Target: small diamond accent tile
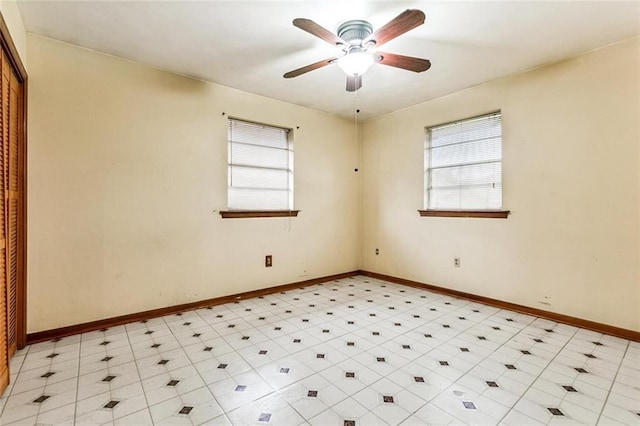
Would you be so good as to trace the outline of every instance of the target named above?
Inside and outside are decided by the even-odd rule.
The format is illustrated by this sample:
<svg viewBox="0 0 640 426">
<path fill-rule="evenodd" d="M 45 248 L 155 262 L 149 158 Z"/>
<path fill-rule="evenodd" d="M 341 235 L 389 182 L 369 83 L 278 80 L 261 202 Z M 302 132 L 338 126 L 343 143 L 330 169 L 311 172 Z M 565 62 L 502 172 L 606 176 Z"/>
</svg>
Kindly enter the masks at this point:
<svg viewBox="0 0 640 426">
<path fill-rule="evenodd" d="M 163 359 L 161 360 L 156 364 L 160 365 L 164 365 L 168 363 L 169 361 L 170 360 Z"/>
<path fill-rule="evenodd" d="M 345 377 L 350 378 L 355 378 L 355 373 L 353 372 L 346 372 L 345 375 Z"/>
<path fill-rule="evenodd" d="M 110 341 L 104 341 L 100 343 L 100 345 L 105 346 L 111 343 Z"/>
<path fill-rule="evenodd" d="M 476 407 L 474 403 L 470 401 L 463 401 L 463 404 L 466 409 L 476 409 Z"/>
<path fill-rule="evenodd" d="M 259 422 L 269 422 L 271 417 L 271 414 L 269 413 L 261 413 L 258 419 Z"/>
<path fill-rule="evenodd" d="M 591 343 L 595 344 L 593 345 L 600 346 L 604 346 L 601 342 L 597 342 L 595 341 Z"/>
<path fill-rule="evenodd" d="M 347 342 L 347 346 L 355 346 L 355 342 Z"/>
<path fill-rule="evenodd" d="M 235 328 L 235 324 L 230 324 L 226 327 L 229 328 Z"/>
<path fill-rule="evenodd" d="M 301 343 L 301 339 L 295 339 L 294 338 L 293 343 Z"/>
<path fill-rule="evenodd" d="M 281 368 L 280 371 L 281 374 L 288 374 L 290 370 L 290 368 Z"/>
<path fill-rule="evenodd" d="M 402 347 L 404 349 L 411 349 L 410 345 L 403 344 Z"/>
<path fill-rule="evenodd" d="M 383 357 L 378 357 L 376 358 L 377 362 L 386 362 L 385 358 Z"/>
<path fill-rule="evenodd" d="M 506 321 L 510 322 L 514 322 L 514 320 L 510 318 L 507 318 Z"/>
<path fill-rule="evenodd" d="M 439 364 L 442 366 L 449 366 L 449 363 L 446 361 L 439 361 Z"/>
<path fill-rule="evenodd" d="M 566 391 L 571 392 L 577 392 L 577 390 L 572 386 L 568 385 L 564 385 L 562 386 Z"/>
<path fill-rule="evenodd" d="M 442 327 L 445 328 L 450 328 L 450 325 L 447 324 L 443 324 Z"/>
<path fill-rule="evenodd" d="M 317 397 L 318 393 L 318 391 L 316 390 L 309 390 L 307 394 L 308 397 L 313 397 L 313 398 Z"/>
<path fill-rule="evenodd" d="M 550 333 L 554 333 L 554 330 L 552 329 L 544 329 L 545 332 Z"/>
<path fill-rule="evenodd" d="M 379 332 L 372 332 L 372 335 L 377 336 L 381 335 L 380 334 Z"/>
<path fill-rule="evenodd" d="M 585 354 L 584 353 L 585 357 L 592 359 L 596 359 L 597 357 L 592 354 Z"/>
<path fill-rule="evenodd" d="M 430 334 L 424 334 L 424 337 L 427 338 L 432 338 L 432 335 Z"/>
<path fill-rule="evenodd" d="M 56 353 L 53 353 L 45 357 L 51 359 L 52 359 L 58 356 L 60 354 Z"/>
<path fill-rule="evenodd" d="M 114 400 L 110 400 L 106 405 L 105 403 L 104 408 L 112 409 L 117 405 L 118 405 L 120 401 Z"/>
<path fill-rule="evenodd" d="M 493 330 L 498 330 L 496 331 L 501 330 L 501 328 L 497 326 L 492 327 Z"/>
<path fill-rule="evenodd" d="M 201 333 L 194 333 L 192 336 L 192 337 L 197 338 L 201 336 Z"/>
<path fill-rule="evenodd" d="M 322 332 L 323 333 L 328 333 L 331 331 L 327 329 L 323 329 Z"/>
<path fill-rule="evenodd" d="M 147 331 L 143 334 L 147 335 L 150 335 L 154 333 L 154 331 L 150 330 Z"/>
<path fill-rule="evenodd" d="M 220 364 L 219 364 L 217 368 L 220 369 L 227 369 L 225 368 L 229 365 L 227 364 L 222 363 Z"/>
<path fill-rule="evenodd" d="M 170 380 L 167 384 L 167 386 L 174 387 L 181 381 L 177 380 Z"/>
<path fill-rule="evenodd" d="M 495 387 L 495 388 L 499 387 L 497 383 L 494 381 L 486 381 L 487 385 L 490 387 Z"/>
<path fill-rule="evenodd" d="M 32 401 L 35 403 L 41 403 L 50 398 L 50 395 L 43 395 Z"/>
<path fill-rule="evenodd" d="M 516 370 L 516 367 L 514 365 L 510 364 L 505 364 L 505 367 L 508 369 L 512 370 Z"/>
<path fill-rule="evenodd" d="M 193 409 L 193 407 L 189 406 L 184 406 L 179 412 L 179 414 L 188 415 Z"/>
<path fill-rule="evenodd" d="M 202 350 L 208 352 L 212 351 L 213 348 L 209 346 L 206 347 Z"/>
<path fill-rule="evenodd" d="M 250 338 L 250 336 L 244 336 L 240 339 L 243 340 L 249 340 Z"/>
<path fill-rule="evenodd" d="M 102 379 L 103 382 L 111 382 L 114 378 L 115 380 L 116 376 L 110 375 L 107 376 Z"/>
<path fill-rule="evenodd" d="M 575 368 L 574 369 L 579 373 L 588 373 L 588 371 L 583 368 L 579 367 Z"/>
<path fill-rule="evenodd" d="M 420 376 L 416 376 L 415 378 L 414 376 L 414 381 L 417 383 L 423 383 L 425 382 L 424 378 Z"/>
<path fill-rule="evenodd" d="M 245 385 L 237 385 L 235 389 L 236 392 L 244 392 L 247 386 Z"/>
<path fill-rule="evenodd" d="M 393 396 L 383 396 L 383 402 L 388 403 L 394 403 L 394 399 Z"/>
<path fill-rule="evenodd" d="M 106 356 L 108 357 L 105 357 L 99 361 L 106 362 L 107 362 L 111 360 L 112 359 L 114 358 L 110 356 Z"/>
<path fill-rule="evenodd" d="M 356 426 L 356 422 L 353 420 L 344 420 L 344 424 L 342 425 L 347 426 Z"/>
<path fill-rule="evenodd" d="M 538 338 L 534 339 L 533 340 L 537 343 L 544 343 L 543 340 L 542 340 Z"/>
<path fill-rule="evenodd" d="M 161 346 L 161 344 L 156 343 L 152 345 L 151 344 L 151 348 L 157 348 Z"/>
<path fill-rule="evenodd" d="M 556 408 L 547 408 L 549 412 L 555 416 L 564 416 L 563 412 L 560 409 Z"/>
<path fill-rule="evenodd" d="M 42 378 L 47 378 L 52 376 L 56 373 L 54 372 L 48 372 L 40 376 Z"/>
<path fill-rule="evenodd" d="M 349 325 L 352 325 L 356 323 L 353 321 L 347 321 L 348 326 Z"/>
<path fill-rule="evenodd" d="M 467 348 L 463 348 L 465 347 L 459 349 L 461 350 L 459 351 L 464 352 L 469 352 L 469 349 Z"/>
<path fill-rule="evenodd" d="M 531 352 L 527 350 L 521 350 L 520 352 L 525 355 L 531 355 Z"/>
<path fill-rule="evenodd" d="M 320 359 L 324 359 L 325 358 L 325 354 L 316 354 L 316 358 Z"/>
<path fill-rule="evenodd" d="M 275 331 L 279 331 L 283 329 L 280 327 L 275 327 L 274 329 Z"/>
<path fill-rule="evenodd" d="M 483 341 L 488 339 L 485 338 L 487 337 L 482 336 L 477 336 L 478 339 Z"/>
<path fill-rule="evenodd" d="M 260 355 L 264 355 L 268 353 L 268 351 L 266 350 L 261 350 L 257 353 Z"/>
</svg>

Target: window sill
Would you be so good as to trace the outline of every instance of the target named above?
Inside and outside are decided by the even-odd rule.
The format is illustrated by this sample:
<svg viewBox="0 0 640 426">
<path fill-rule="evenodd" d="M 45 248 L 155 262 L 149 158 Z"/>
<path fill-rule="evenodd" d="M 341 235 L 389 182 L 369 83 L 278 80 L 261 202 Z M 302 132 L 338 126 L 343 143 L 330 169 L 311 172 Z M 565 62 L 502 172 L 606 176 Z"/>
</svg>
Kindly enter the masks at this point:
<svg viewBox="0 0 640 426">
<path fill-rule="evenodd" d="M 220 211 L 221 217 L 225 219 L 230 218 L 253 218 L 276 217 L 297 217 L 300 210 L 231 210 L 227 210 L 225 211 Z"/>
<path fill-rule="evenodd" d="M 506 219 L 511 212 L 508 210 L 418 210 L 421 217 L 454 217 L 477 218 L 495 218 Z"/>
</svg>

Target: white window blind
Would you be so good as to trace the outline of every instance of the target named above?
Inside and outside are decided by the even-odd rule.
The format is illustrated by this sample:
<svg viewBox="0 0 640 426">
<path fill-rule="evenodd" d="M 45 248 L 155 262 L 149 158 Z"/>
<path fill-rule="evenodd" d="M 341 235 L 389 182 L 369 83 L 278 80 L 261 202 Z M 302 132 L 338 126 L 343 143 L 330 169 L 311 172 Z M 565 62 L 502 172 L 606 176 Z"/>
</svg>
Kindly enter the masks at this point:
<svg viewBox="0 0 640 426">
<path fill-rule="evenodd" d="M 228 124 L 228 208 L 238 210 L 293 210 L 293 148 L 289 136 L 289 130 L 281 128 L 248 122 L 235 119 L 229 119 Z"/>
<path fill-rule="evenodd" d="M 425 155 L 425 208 L 429 210 L 499 210 L 502 206 L 502 135 L 501 112 L 490 114 L 428 128 Z"/>
</svg>

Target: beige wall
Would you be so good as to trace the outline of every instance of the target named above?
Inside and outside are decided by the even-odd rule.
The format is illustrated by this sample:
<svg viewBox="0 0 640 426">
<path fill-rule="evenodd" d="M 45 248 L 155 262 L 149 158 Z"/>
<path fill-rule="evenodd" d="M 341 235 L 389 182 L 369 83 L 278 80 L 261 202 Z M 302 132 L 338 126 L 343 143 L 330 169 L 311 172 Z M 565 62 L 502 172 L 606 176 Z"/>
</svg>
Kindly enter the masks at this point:
<svg viewBox="0 0 640 426">
<path fill-rule="evenodd" d="M 0 0 L 0 12 L 8 28 L 21 60 L 26 69 L 27 66 L 27 59 L 26 34 L 22 18 L 16 3 L 14 0 Z"/>
<path fill-rule="evenodd" d="M 637 38 L 560 63 L 472 88 L 369 121 L 364 126 L 363 192 L 363 269 L 428 283 L 640 331 L 640 39 Z M 416 211 L 423 207 L 423 152 L 426 127 L 499 109 L 503 112 L 503 206 L 513 212 L 508 219 L 421 218 Z M 453 268 L 453 257 L 461 257 L 461 268 Z M 375 248 L 380 248 L 380 256 L 374 254 Z"/>
<path fill-rule="evenodd" d="M 173 74 L 29 34 L 28 41 L 30 84 L 29 90 L 28 263 L 28 332 L 32 332 L 355 270 L 359 262 L 358 199 L 357 146 L 353 138 L 353 124 L 335 116 Z M 226 207 L 227 162 L 226 119 L 221 114 L 298 129 L 294 131 L 295 169 L 295 208 L 302 210 L 298 218 L 221 219 L 217 211 Z M 264 255 L 273 254 L 273 268 L 264 268 Z"/>
</svg>

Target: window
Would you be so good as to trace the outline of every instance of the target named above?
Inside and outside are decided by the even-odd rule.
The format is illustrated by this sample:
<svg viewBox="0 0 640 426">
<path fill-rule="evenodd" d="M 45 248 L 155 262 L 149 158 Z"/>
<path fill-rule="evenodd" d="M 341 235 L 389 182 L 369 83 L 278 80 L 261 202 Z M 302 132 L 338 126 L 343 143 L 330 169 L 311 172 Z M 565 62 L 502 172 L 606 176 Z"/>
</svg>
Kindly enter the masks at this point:
<svg viewBox="0 0 640 426">
<path fill-rule="evenodd" d="M 270 212 L 285 211 L 290 212 L 293 208 L 293 149 L 290 137 L 290 130 L 282 128 L 270 126 L 234 119 L 229 119 L 228 124 L 228 210 L 233 211 L 255 211 Z"/>
<path fill-rule="evenodd" d="M 492 211 L 500 211 L 502 204 L 502 137 L 501 112 L 486 115 L 427 128 L 427 139 L 425 145 L 425 211 L 420 211 L 426 215 L 435 215 L 427 212 L 434 211 L 462 212 L 461 214 L 451 214 L 457 216 L 473 216 L 464 212 L 475 211 L 485 212 Z"/>
</svg>

